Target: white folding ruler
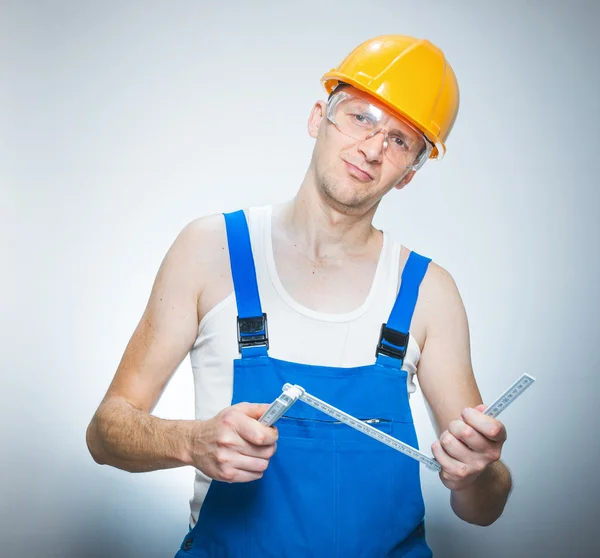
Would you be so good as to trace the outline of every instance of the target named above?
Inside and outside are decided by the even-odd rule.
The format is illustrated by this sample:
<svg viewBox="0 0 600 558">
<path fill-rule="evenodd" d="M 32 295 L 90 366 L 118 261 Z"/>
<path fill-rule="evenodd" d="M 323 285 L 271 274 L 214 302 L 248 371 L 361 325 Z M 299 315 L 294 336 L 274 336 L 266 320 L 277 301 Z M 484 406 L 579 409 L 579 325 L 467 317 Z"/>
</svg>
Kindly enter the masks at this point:
<svg viewBox="0 0 600 558">
<path fill-rule="evenodd" d="M 324 413 L 393 448 L 424 464 L 431 470 L 441 471 L 441 466 L 437 461 L 409 445 L 330 405 L 306 392 L 302 387 L 285 383 L 283 387 L 283 392 L 269 407 L 258 421 L 269 426 L 273 424 L 299 399 Z M 495 418 L 502 412 L 536 381 L 534 377 L 524 373 L 517 381 L 486 409 L 483 414 Z"/>
</svg>

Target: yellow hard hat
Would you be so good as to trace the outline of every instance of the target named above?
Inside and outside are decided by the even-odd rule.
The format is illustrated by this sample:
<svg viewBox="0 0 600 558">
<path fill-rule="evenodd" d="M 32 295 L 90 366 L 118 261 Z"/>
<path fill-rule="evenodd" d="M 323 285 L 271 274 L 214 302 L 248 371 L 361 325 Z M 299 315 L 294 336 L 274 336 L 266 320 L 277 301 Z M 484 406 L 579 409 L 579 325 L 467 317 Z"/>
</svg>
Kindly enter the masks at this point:
<svg viewBox="0 0 600 558">
<path fill-rule="evenodd" d="M 406 119 L 421 131 L 435 146 L 430 156 L 441 160 L 446 150 L 445 143 L 455 121 L 459 105 L 459 90 L 454 72 L 440 49 L 428 41 L 400 35 L 383 35 L 369 40 L 356 47 L 340 64 L 322 77 L 321 82 L 329 94 L 341 81 L 370 94 L 394 113 Z"/>
</svg>

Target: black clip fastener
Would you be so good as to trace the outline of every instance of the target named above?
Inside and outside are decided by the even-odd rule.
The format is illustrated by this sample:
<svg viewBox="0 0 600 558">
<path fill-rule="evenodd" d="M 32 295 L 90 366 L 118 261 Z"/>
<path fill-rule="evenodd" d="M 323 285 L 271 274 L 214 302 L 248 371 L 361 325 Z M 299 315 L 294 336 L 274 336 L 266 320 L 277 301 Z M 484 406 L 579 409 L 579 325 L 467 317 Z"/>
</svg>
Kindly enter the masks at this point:
<svg viewBox="0 0 600 558">
<path fill-rule="evenodd" d="M 267 316 L 264 312 L 262 316 L 241 318 L 238 315 L 237 320 L 238 346 L 241 353 L 241 348 L 256 346 L 265 345 L 268 350 L 269 346 L 267 323 Z"/>
<path fill-rule="evenodd" d="M 386 323 L 382 323 L 379 340 L 376 351 L 376 357 L 380 354 L 382 354 L 402 360 L 405 358 L 407 350 L 409 338 L 409 334 L 398 331 L 387 327 Z M 383 343 L 384 340 L 392 345 L 388 345 Z"/>
</svg>

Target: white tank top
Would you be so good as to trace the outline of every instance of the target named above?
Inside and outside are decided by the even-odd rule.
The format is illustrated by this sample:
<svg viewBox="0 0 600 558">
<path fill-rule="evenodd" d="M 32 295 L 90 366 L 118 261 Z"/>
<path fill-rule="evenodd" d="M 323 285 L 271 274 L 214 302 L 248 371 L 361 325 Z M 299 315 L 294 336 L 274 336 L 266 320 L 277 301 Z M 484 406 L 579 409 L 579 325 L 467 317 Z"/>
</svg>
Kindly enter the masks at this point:
<svg viewBox="0 0 600 558">
<path fill-rule="evenodd" d="M 299 304 L 287 293 L 278 276 L 273 255 L 271 231 L 271 206 L 248 209 L 248 220 L 262 308 L 268 318 L 269 355 L 278 359 L 305 364 L 338 367 L 351 367 L 373 364 L 382 323 L 387 321 L 399 290 L 399 271 L 401 246 L 383 231 L 383 245 L 369 294 L 358 308 L 343 314 L 321 313 Z M 207 420 L 231 404 L 233 392 L 233 360 L 239 358 L 236 322 L 237 312 L 235 296 L 233 292 L 204 315 L 199 325 L 198 336 L 190 352 L 195 388 L 195 416 L 197 420 Z M 190 501 L 191 511 L 190 526 L 194 526 L 212 479 L 196 469 L 193 497 Z M 419 346 L 413 336 L 409 334 L 409 342 L 402 368 L 408 374 L 407 387 L 409 394 L 415 391 L 414 377 L 420 354 Z"/>
</svg>

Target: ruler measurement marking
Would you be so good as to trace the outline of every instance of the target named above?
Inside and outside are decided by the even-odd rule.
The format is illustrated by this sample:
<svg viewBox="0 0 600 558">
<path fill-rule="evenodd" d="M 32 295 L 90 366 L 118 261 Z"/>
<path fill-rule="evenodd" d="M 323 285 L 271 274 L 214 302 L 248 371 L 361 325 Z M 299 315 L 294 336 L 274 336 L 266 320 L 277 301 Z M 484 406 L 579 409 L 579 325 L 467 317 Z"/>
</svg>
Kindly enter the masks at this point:
<svg viewBox="0 0 600 558">
<path fill-rule="evenodd" d="M 524 374 L 485 410 L 483 414 L 495 418 L 511 404 L 528 388 L 534 383 L 535 378 L 527 374 Z"/>
</svg>

